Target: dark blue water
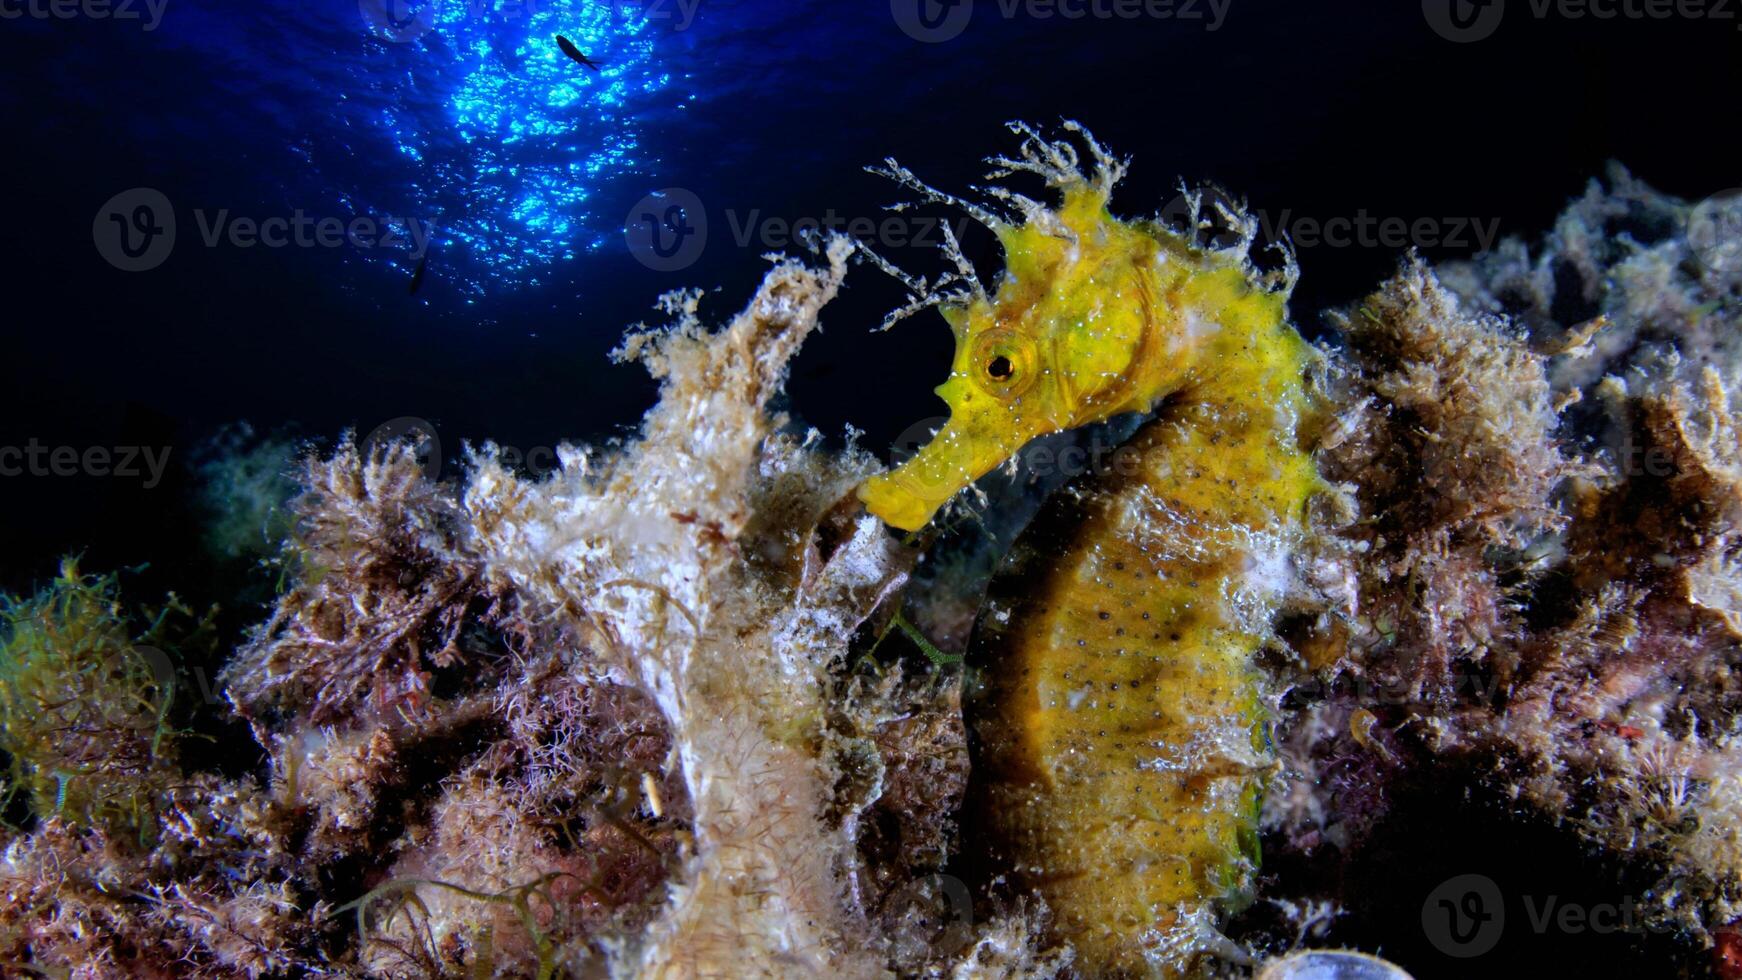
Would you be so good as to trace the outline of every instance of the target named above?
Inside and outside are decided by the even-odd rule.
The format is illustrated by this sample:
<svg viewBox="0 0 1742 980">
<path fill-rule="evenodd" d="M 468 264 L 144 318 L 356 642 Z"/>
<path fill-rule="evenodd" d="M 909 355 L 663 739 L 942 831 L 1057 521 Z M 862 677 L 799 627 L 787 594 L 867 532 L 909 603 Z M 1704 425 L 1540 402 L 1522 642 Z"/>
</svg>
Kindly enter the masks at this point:
<svg viewBox="0 0 1742 980">
<path fill-rule="evenodd" d="M 935 186 L 963 193 L 984 176 L 983 156 L 1014 149 L 1005 121 L 1079 119 L 1135 165 L 1115 204 L 1129 215 L 1163 209 L 1180 180 L 1217 182 L 1295 236 L 1304 273 L 1293 308 L 1306 333 L 1323 334 L 1321 310 L 1356 300 L 1394 268 L 1405 248 L 1394 241 L 1309 242 L 1307 233 L 1363 221 L 1403 223 L 1428 258 L 1460 257 L 1487 243 L 1472 230 L 1535 237 L 1611 158 L 1664 189 L 1691 198 L 1742 185 L 1734 99 L 1742 87 L 1742 34 L 1735 20 L 1538 17 L 1516 0 L 1491 38 L 1458 44 L 1435 32 L 1427 12 L 1453 0 L 1251 0 L 1145 5 L 1116 0 L 974 0 L 934 9 L 948 38 L 926 43 L 915 0 L 537 0 L 411 4 L 386 21 L 379 0 L 108 0 L 0 0 L 0 122 L 7 188 L 0 224 L 0 589 L 25 589 L 50 577 L 61 554 L 82 553 L 91 572 L 151 564 L 123 580 L 132 600 L 153 601 L 172 588 L 197 605 L 225 603 L 224 643 L 260 619 L 261 580 L 219 568 L 203 549 L 194 464 L 201 445 L 227 424 L 324 441 L 410 417 L 436 429 L 450 460 L 464 441 L 491 438 L 524 451 L 625 432 L 655 395 L 641 367 L 611 364 L 606 354 L 664 291 L 700 286 L 708 316 L 723 321 L 744 303 L 793 223 L 830 217 L 864 226 L 910 195 L 862 168 L 893 155 Z M 1549 839 L 1424 798 L 1345 883 L 1361 912 L 1341 939 L 1388 952 L 1426 977 L 1470 974 L 1425 946 L 1415 902 L 1431 881 L 1476 867 L 1589 897 L 1613 884 L 1562 836 Z M 785 408 L 838 444 L 850 425 L 875 449 L 940 408 L 929 392 L 946 374 L 949 336 L 935 316 L 872 332 L 903 291 L 875 269 L 861 267 L 796 362 Z M 1529 947 L 1556 964 L 1541 975 L 1647 975 L 1651 958 L 1619 935 Z M 709 225 L 705 243 L 668 261 L 627 233 L 681 197 Z M 871 236 L 889 259 L 920 274 L 939 269 L 935 232 L 915 223 Z M 990 272 L 998 260 L 985 233 L 969 225 L 963 244 Z M 561 33 L 599 67 L 581 66 L 556 45 Z M 18 472 L 23 450 L 49 469 Z M 1446 844 L 1421 865 L 1422 839 Z M 166 464 L 148 473 L 140 449 Z"/>
<path fill-rule="evenodd" d="M 487 436 L 523 448 L 612 434 L 637 421 L 654 391 L 639 367 L 611 365 L 605 354 L 664 290 L 706 287 L 706 311 L 724 319 L 749 296 L 784 223 L 804 218 L 882 219 L 882 206 L 911 196 L 861 168 L 892 154 L 937 186 L 963 192 L 984 175 L 983 155 L 1013 149 L 1004 121 L 1079 119 L 1136 165 L 1117 202 L 1127 213 L 1158 211 L 1181 179 L 1220 182 L 1274 219 L 1382 217 L 1489 222 L 1503 233 L 1534 235 L 1612 157 L 1667 189 L 1693 197 L 1742 183 L 1731 106 L 1742 69 L 1734 23 L 1538 20 L 1515 10 L 1492 39 L 1456 45 L 1433 33 L 1418 3 L 1232 1 L 1212 30 L 1207 2 L 1164 16 L 1047 16 L 1044 1 L 1005 16 L 996 0 L 980 0 L 961 34 L 939 44 L 916 41 L 888 0 L 443 3 L 384 31 L 366 2 L 167 0 L 157 19 L 139 2 L 124 17 L 76 3 L 60 18 L 46 0 L 0 0 L 1 98 L 9 189 L 0 268 L 8 298 L 1 446 L 170 446 L 177 464 L 217 427 L 236 420 L 323 438 L 409 415 L 431 421 L 449 450 Z M 850 423 L 875 447 L 929 414 L 950 348 L 936 319 L 870 333 L 902 291 L 865 267 L 797 362 L 789 408 L 837 441 Z M 87 476 L 0 479 L 0 546 L 7 585 L 42 577 L 57 553 L 86 548 L 100 564 L 187 562 L 186 475 L 174 462 L 162 485 Z M 711 224 L 706 247 L 673 272 L 639 261 L 624 238 L 649 193 L 670 187 L 691 193 Z M 1322 307 L 1355 299 L 1395 266 L 1401 247 L 1304 247 L 1296 313 L 1310 333 Z M 121 194 L 126 228 L 140 188 L 160 193 L 178 224 L 174 249 L 148 271 L 122 272 L 102 252 L 104 209 Z M 937 268 L 935 249 L 884 240 L 888 257 L 919 272 Z M 245 243 L 275 220 L 298 239 L 280 247 Z M 556 48 L 555 34 L 571 37 L 602 70 L 580 66 Z M 995 264 L 987 237 L 969 228 L 968 250 Z M 1423 249 L 1431 258 L 1473 251 L 1465 240 Z"/>
</svg>

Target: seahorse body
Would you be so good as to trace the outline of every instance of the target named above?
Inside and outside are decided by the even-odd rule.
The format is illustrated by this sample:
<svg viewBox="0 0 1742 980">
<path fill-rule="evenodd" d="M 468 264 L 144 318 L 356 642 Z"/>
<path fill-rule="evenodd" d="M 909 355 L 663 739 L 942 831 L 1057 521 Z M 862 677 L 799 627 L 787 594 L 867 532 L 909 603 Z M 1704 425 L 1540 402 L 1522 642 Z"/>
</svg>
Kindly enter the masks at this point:
<svg viewBox="0 0 1742 980">
<path fill-rule="evenodd" d="M 1106 467 L 1054 498 L 1012 551 L 977 625 L 971 652 L 986 685 L 973 707 L 980 817 L 1004 862 L 1045 897 L 1086 975 L 1180 975 L 1214 939 L 1217 906 L 1242 892 L 1256 863 L 1256 810 L 1267 761 L 1262 686 L 1253 657 L 1268 637 L 1311 495 L 1325 486 L 1296 432 L 1312 408 L 1302 377 L 1312 351 L 1285 320 L 1286 289 L 1255 274 L 1245 248 L 1202 250 L 1161 226 L 1117 220 L 1105 208 L 1118 169 L 1090 139 L 1101 168 L 1093 179 L 1077 175 L 1068 145 L 1043 142 L 1025 129 L 1024 157 L 1064 192 L 1059 211 L 1029 211 L 1022 227 L 998 229 L 1008 264 L 996 293 L 945 310 L 958 336 L 957 363 L 943 393 L 953 414 L 937 439 L 899 471 L 870 482 L 861 492 L 871 510 L 906 528 L 1038 433 L 1161 406 Z M 1012 368 L 1030 374 L 1029 387 L 1008 398 Z"/>
</svg>

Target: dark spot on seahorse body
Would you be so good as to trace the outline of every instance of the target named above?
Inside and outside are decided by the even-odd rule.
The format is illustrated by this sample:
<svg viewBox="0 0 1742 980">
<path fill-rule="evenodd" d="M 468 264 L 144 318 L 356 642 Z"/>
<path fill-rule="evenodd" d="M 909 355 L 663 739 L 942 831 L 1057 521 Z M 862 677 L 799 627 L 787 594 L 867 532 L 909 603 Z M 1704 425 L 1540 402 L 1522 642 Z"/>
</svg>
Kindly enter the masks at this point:
<svg viewBox="0 0 1742 980">
<path fill-rule="evenodd" d="M 1106 611 L 1099 611 L 1097 614 L 1098 618 L 1102 620 L 1106 620 L 1110 619 L 1111 614 Z"/>
</svg>

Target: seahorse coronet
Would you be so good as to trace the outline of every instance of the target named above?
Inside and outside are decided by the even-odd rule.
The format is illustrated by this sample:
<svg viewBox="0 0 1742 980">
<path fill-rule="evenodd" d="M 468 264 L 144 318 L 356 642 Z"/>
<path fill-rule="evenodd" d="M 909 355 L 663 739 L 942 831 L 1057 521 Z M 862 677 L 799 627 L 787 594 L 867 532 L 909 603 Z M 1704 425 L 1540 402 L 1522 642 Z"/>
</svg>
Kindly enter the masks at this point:
<svg viewBox="0 0 1742 980">
<path fill-rule="evenodd" d="M 1086 174 L 1068 141 L 1049 142 L 1026 126 L 1019 159 L 996 158 L 1001 173 L 1038 172 L 1058 195 L 1053 208 L 1006 191 L 992 194 L 1018 209 L 1020 221 L 977 210 L 1002 243 L 1007 265 L 993 293 L 978 287 L 938 298 L 957 341 L 950 377 L 938 389 L 952 413 L 932 442 L 895 471 L 872 478 L 859 491 L 868 509 L 896 527 L 916 530 L 962 489 L 1038 436 L 1131 412 L 1154 413 L 1122 446 L 1123 464 L 1084 474 L 1049 500 L 1003 562 L 974 631 L 969 658 L 983 684 L 969 703 L 976 779 L 969 819 L 992 841 L 986 855 L 1044 898 L 1086 976 L 1188 976 L 1207 952 L 1226 947 L 1214 926 L 1248 892 L 1258 860 L 1257 812 L 1270 762 L 1268 689 L 1255 661 L 1293 579 L 1292 559 L 1306 538 L 1308 498 L 1326 489 L 1299 432 L 1316 407 L 1305 378 L 1315 354 L 1286 321 L 1293 270 L 1261 275 L 1250 258 L 1252 221 L 1224 205 L 1219 218 L 1241 230 L 1233 247 L 1206 247 L 1157 221 L 1126 221 L 1111 214 L 1109 197 L 1124 169 L 1081 126 L 1066 124 L 1097 162 Z M 891 170 L 903 183 L 923 188 L 906 170 Z M 1188 227 L 1198 223 L 1200 201 L 1190 202 Z"/>
</svg>

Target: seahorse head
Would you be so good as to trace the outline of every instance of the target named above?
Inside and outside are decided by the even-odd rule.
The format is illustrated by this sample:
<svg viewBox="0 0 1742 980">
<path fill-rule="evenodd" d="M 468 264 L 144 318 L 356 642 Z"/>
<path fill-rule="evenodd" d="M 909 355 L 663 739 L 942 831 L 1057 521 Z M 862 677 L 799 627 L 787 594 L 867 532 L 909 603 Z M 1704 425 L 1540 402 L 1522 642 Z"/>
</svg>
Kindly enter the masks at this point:
<svg viewBox="0 0 1742 980">
<path fill-rule="evenodd" d="M 858 491 L 867 508 L 892 526 L 918 530 L 955 494 L 1014 455 L 1033 438 L 1131 412 L 1148 411 L 1211 362 L 1203 351 L 1229 336 L 1247 334 L 1255 323 L 1280 323 L 1297 268 L 1284 248 L 1287 269 L 1259 276 L 1249 258 L 1258 225 L 1235 207 L 1217 206 L 1220 222 L 1235 226 L 1232 243 L 1207 247 L 1200 241 L 1202 196 L 1185 194 L 1187 236 L 1156 221 L 1126 221 L 1113 216 L 1107 205 L 1126 168 L 1078 124 L 1067 120 L 1062 127 L 1086 145 L 1093 166 L 1082 166 L 1073 140 L 1048 141 L 1023 122 L 1009 127 L 1024 138 L 1018 157 L 992 157 L 994 179 L 1022 171 L 1040 176 L 1059 197 L 1052 207 L 1000 188 L 990 190 L 1014 215 L 1001 215 L 930 187 L 891 160 L 878 171 L 935 201 L 963 208 L 998 237 L 1006 264 L 993 292 L 984 290 L 950 234 L 946 250 L 961 272 L 933 285 L 906 276 L 873 255 L 872 259 L 907 282 L 916 299 L 901 315 L 935 305 L 955 333 L 955 351 L 950 376 L 936 391 L 950 407 L 949 420 L 925 447 L 894 471 L 870 478 Z"/>
<path fill-rule="evenodd" d="M 1150 406 L 1169 369 L 1147 268 L 1156 264 L 1161 250 L 1155 237 L 1111 217 L 1104 194 L 1084 184 L 1067 189 L 1063 207 L 1040 220 L 995 226 L 1007 263 L 995 294 L 939 306 L 956 339 L 950 377 L 935 390 L 950 408 L 949 420 L 928 445 L 894 472 L 872 478 L 860 491 L 869 509 L 892 525 L 910 530 L 922 527 L 951 496 L 1011 457 L 1033 438 Z"/>
<path fill-rule="evenodd" d="M 1146 411 L 1178 387 L 1201 360 L 1199 352 L 1227 321 L 1251 316 L 1279 320 L 1287 294 L 1256 278 L 1247 255 L 1254 231 L 1249 217 L 1228 212 L 1221 217 L 1246 223 L 1245 237 L 1232 248 L 1203 248 L 1156 222 L 1129 222 L 1112 216 L 1107 202 L 1124 169 L 1075 124 L 1065 126 L 1086 139 L 1097 165 L 1089 174 L 1078 169 L 1075 149 L 1067 142 L 1046 142 L 1021 123 L 1012 127 L 1027 136 L 1021 160 L 995 159 L 1002 175 L 1019 169 L 1041 174 L 1061 196 L 1055 209 L 1007 192 L 998 196 L 1018 203 L 1022 221 L 1010 221 L 929 188 L 892 162 L 884 173 L 939 200 L 965 207 L 998 235 L 1006 266 L 993 294 L 976 287 L 935 302 L 955 333 L 956 349 L 950 377 L 936 391 L 950 407 L 950 419 L 927 446 L 896 470 L 867 480 L 858 493 L 869 509 L 893 526 L 911 530 L 922 527 L 950 497 L 1042 435 L 1095 422 L 1125 412 Z M 1191 197 L 1190 223 L 1198 223 L 1198 198 Z"/>
</svg>

